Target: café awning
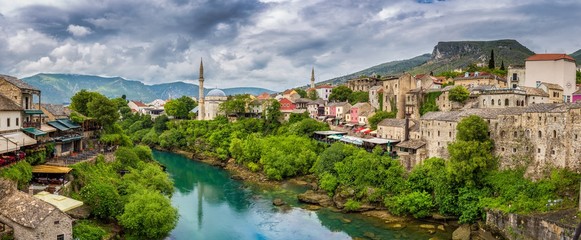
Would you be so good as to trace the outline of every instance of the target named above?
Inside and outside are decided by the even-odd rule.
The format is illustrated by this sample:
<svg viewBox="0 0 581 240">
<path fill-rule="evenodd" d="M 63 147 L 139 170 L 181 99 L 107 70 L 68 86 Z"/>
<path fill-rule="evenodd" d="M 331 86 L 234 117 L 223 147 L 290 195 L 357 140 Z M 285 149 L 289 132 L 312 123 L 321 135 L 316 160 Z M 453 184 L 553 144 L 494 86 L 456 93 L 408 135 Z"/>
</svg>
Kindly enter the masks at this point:
<svg viewBox="0 0 581 240">
<path fill-rule="evenodd" d="M 47 122 L 47 124 L 59 130 L 60 131 L 66 131 L 70 129 L 70 128 L 64 125 L 58 121 L 51 121 Z"/>
<path fill-rule="evenodd" d="M 38 136 L 43 136 L 47 134 L 47 133 L 41 130 L 37 129 L 33 127 L 29 127 L 31 128 L 22 128 L 22 131 L 29 133 L 35 136 L 35 137 Z"/>
<path fill-rule="evenodd" d="M 36 109 L 26 109 L 25 108 L 24 113 L 28 115 L 37 114 L 43 114 L 42 110 Z"/>
<path fill-rule="evenodd" d="M 38 142 L 34 139 L 28 136 L 24 133 L 20 131 L 15 132 L 7 133 L 0 135 L 4 138 L 5 138 L 18 145 L 18 147 L 34 145 Z M 2 140 L 1 138 L 0 141 Z"/>
<path fill-rule="evenodd" d="M 58 119 L 55 121 L 57 121 L 63 125 L 69 128 L 70 129 L 74 129 L 82 127 L 78 124 L 68 119 Z"/>
<path fill-rule="evenodd" d="M 71 168 L 58 166 L 48 165 L 37 165 L 33 167 L 32 172 L 33 173 L 43 173 L 60 174 L 64 174 L 68 173 L 73 169 Z"/>
<path fill-rule="evenodd" d="M 51 194 L 47 192 L 43 191 L 33 196 L 35 197 L 53 205 L 59 209 L 60 210 L 64 212 L 74 209 L 83 205 L 83 202 L 70 198 L 60 195 Z"/>
</svg>

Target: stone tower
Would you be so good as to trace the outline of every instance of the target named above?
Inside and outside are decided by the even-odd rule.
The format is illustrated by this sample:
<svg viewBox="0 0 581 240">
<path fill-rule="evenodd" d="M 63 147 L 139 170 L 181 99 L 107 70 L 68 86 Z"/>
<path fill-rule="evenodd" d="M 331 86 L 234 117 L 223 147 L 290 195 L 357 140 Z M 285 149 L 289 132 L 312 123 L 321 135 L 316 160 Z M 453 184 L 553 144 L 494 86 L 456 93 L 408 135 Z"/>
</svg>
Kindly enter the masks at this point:
<svg viewBox="0 0 581 240">
<path fill-rule="evenodd" d="M 313 89 L 315 88 L 315 83 L 314 70 L 314 66 L 312 69 L 310 82 L 311 82 L 310 88 L 314 88 Z"/>
<path fill-rule="evenodd" d="M 200 62 L 199 77 L 199 93 L 198 116 L 198 120 L 204 120 L 205 118 L 205 106 L 204 101 L 205 103 L 204 94 L 204 87 L 203 82 L 204 84 L 203 69 L 203 63 L 202 58 Z"/>
</svg>

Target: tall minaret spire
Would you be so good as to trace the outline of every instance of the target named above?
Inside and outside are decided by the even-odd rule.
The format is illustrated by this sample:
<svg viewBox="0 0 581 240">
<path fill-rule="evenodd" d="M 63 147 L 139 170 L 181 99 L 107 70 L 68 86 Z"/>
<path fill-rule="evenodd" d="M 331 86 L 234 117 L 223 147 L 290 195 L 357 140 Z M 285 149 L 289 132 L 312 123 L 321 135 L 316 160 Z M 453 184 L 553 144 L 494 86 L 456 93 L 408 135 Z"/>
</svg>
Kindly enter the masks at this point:
<svg viewBox="0 0 581 240">
<path fill-rule="evenodd" d="M 205 103 L 204 94 L 204 89 L 203 82 L 204 84 L 203 69 L 203 61 L 202 58 L 200 62 L 199 77 L 199 98 L 198 103 L 199 101 L 198 108 L 198 120 L 204 120 L 205 118 L 205 106 L 204 101 Z"/>
<path fill-rule="evenodd" d="M 310 82 L 311 80 L 311 86 L 309 87 L 314 88 L 315 88 L 315 82 L 314 71 L 314 67 L 312 67 L 311 77 Z"/>
</svg>

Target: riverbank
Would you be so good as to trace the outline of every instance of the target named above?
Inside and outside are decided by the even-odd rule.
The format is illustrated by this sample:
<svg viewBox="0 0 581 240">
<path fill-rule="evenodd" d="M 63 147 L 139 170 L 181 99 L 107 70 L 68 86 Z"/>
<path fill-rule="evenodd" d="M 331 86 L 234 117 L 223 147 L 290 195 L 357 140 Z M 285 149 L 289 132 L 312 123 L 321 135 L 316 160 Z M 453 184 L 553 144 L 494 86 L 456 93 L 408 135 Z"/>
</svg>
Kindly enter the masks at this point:
<svg viewBox="0 0 581 240">
<path fill-rule="evenodd" d="M 273 190 L 289 185 L 302 186 L 309 190 L 305 192 L 296 194 L 295 198 L 299 200 L 302 204 L 301 208 L 312 211 L 316 211 L 324 209 L 334 212 L 339 212 L 345 214 L 356 214 L 367 218 L 374 219 L 385 227 L 396 231 L 408 227 L 417 228 L 418 230 L 432 234 L 437 231 L 442 232 L 450 232 L 458 227 L 457 221 L 444 218 L 432 218 L 419 220 L 408 217 L 404 217 L 396 216 L 388 212 L 385 207 L 366 204 L 362 204 L 356 211 L 347 211 L 343 208 L 347 199 L 336 199 L 336 203 L 325 192 L 318 189 L 317 182 L 315 176 L 311 175 L 296 177 L 280 181 L 270 180 L 261 172 L 253 172 L 247 168 L 236 163 L 234 159 L 224 162 L 218 160 L 197 155 L 191 152 L 180 150 L 172 150 L 170 151 L 156 147 L 156 150 L 174 153 L 185 157 L 191 160 L 214 166 L 220 167 L 228 172 L 231 179 Z"/>
</svg>

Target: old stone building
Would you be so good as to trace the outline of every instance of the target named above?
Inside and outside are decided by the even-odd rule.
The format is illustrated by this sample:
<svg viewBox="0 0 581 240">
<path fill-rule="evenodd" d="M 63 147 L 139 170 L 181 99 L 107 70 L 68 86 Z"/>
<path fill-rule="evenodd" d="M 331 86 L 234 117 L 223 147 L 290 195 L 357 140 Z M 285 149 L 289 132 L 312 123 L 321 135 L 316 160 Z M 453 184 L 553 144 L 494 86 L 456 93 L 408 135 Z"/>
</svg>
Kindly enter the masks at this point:
<svg viewBox="0 0 581 240">
<path fill-rule="evenodd" d="M 524 65 L 510 65 L 508 68 L 507 75 L 507 79 L 508 83 L 512 88 L 516 88 L 519 86 L 523 86 L 525 81 L 526 73 Z"/>
<path fill-rule="evenodd" d="M 72 232 L 72 218 L 54 206 L 50 204 L 25 193 L 18 191 L 13 183 L 6 180 L 0 179 L 0 221 L 13 229 L 15 239 L 36 239 L 41 240 L 45 239 L 68 240 L 73 239 Z"/>
<path fill-rule="evenodd" d="M 486 109 L 475 108 L 446 112 L 431 112 L 422 116 L 419 127 L 420 139 L 426 143 L 424 147 L 427 153 L 427 157 L 439 157 L 448 158 L 447 144 L 455 140 L 457 123 L 462 119 L 471 115 L 476 115 L 481 117 L 489 123 L 490 135 L 495 144 L 495 154 L 500 157 L 500 166 L 505 168 L 520 165 L 528 166 L 527 172 L 533 175 L 541 173 L 551 167 L 567 168 L 577 170 L 581 169 L 581 163 L 577 160 L 581 158 L 581 117 L 581 103 L 574 104 L 534 104 L 523 107 L 510 107 Z"/>
<path fill-rule="evenodd" d="M 560 103 L 564 102 L 564 96 L 563 98 L 564 91 L 562 90 L 564 90 L 560 85 L 551 83 L 541 82 L 538 87 L 547 93 L 548 93 L 550 103 Z"/>
<path fill-rule="evenodd" d="M 362 76 L 364 77 L 360 77 L 353 79 L 351 79 L 347 81 L 347 87 L 353 91 L 355 92 L 357 91 L 361 91 L 368 92 L 370 88 L 371 88 L 375 86 L 381 86 L 382 84 L 382 79 L 376 77 L 372 77 Z"/>
<path fill-rule="evenodd" d="M 415 78 L 409 73 L 406 73 L 398 78 L 393 78 L 385 79 L 383 82 L 384 95 L 383 104 L 384 111 L 391 112 L 394 108 L 398 110 L 397 113 L 397 118 L 402 120 L 405 116 L 405 107 L 406 93 L 413 89 L 415 89 L 419 87 Z"/>
<path fill-rule="evenodd" d="M 461 85 L 467 87 L 467 88 L 477 86 L 493 86 L 499 88 L 503 88 L 507 87 L 507 80 L 504 78 L 490 73 L 484 72 L 467 72 L 462 76 L 454 78 L 454 85 Z"/>
<path fill-rule="evenodd" d="M 41 91 L 36 88 L 17 78 L 10 76 L 4 75 L 0 75 L 0 93 L 8 98 L 24 109 L 23 114 L 22 123 L 22 127 L 31 127 L 40 128 L 40 119 L 39 117 L 42 113 L 42 111 L 36 107 L 41 104 Z M 38 104 L 34 105 L 33 100 L 35 95 L 38 99 Z"/>
<path fill-rule="evenodd" d="M 376 109 L 382 110 L 381 109 L 381 104 L 380 102 L 384 100 L 382 99 L 383 93 L 383 86 L 374 86 L 369 89 L 369 101 L 370 105 Z"/>
</svg>

